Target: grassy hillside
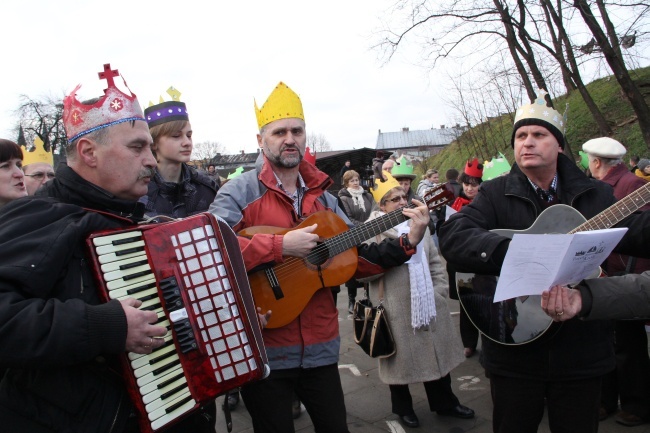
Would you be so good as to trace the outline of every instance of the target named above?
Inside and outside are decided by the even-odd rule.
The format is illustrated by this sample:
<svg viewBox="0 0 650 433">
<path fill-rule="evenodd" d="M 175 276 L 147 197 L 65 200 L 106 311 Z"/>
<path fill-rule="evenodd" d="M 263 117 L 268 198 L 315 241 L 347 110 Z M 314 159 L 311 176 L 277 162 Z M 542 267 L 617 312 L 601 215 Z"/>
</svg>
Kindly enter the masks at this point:
<svg viewBox="0 0 650 433">
<path fill-rule="evenodd" d="M 510 141 L 512 130 L 513 115 L 504 115 L 472 128 L 466 132 L 439 154 L 429 159 L 422 167 L 436 167 L 442 174 L 451 167 L 462 170 L 467 159 L 478 156 L 472 145 L 468 145 L 471 136 L 483 143 L 481 154 L 488 159 L 488 155 L 495 157 L 500 150 L 512 165 L 514 159 Z M 587 87 L 592 97 L 610 124 L 614 132 L 613 137 L 628 147 L 628 155 L 638 155 L 642 157 L 650 157 L 650 151 L 643 141 L 638 122 L 632 121 L 634 113 L 629 104 L 624 98 L 615 77 L 611 76 L 591 82 Z M 563 113 L 565 104 L 569 104 L 567 114 L 568 119 L 567 140 L 577 161 L 578 152 L 585 141 L 600 136 L 597 126 L 577 90 L 568 96 L 564 95 L 554 100 L 554 107 Z M 650 82 L 650 67 L 646 67 L 629 72 L 637 82 Z M 650 95 L 646 95 L 646 100 L 650 100 Z"/>
</svg>

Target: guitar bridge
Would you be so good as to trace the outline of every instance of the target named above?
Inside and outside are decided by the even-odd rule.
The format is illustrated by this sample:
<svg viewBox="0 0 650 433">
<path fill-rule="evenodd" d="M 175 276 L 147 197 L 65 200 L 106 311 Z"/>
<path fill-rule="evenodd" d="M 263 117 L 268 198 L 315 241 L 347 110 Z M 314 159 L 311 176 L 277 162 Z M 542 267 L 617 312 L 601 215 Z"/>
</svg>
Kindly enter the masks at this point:
<svg viewBox="0 0 650 433">
<path fill-rule="evenodd" d="M 273 269 L 274 268 L 269 268 L 265 270 L 266 276 L 275 298 L 277 300 L 284 298 L 284 294 L 280 286 L 277 278 Z"/>
</svg>

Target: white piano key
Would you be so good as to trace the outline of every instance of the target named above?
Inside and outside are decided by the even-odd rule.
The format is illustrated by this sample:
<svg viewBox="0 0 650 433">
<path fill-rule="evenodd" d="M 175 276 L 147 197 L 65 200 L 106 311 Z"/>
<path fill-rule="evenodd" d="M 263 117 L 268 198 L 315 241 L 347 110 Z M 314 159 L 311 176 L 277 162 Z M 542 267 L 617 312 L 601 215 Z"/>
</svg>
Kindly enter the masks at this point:
<svg viewBox="0 0 650 433">
<path fill-rule="evenodd" d="M 172 406 L 176 403 L 183 399 L 191 396 L 189 390 L 178 394 L 171 400 L 161 405 L 157 408 L 148 412 L 148 416 L 151 422 L 155 420 L 166 414 L 166 408 Z"/>
<path fill-rule="evenodd" d="M 180 364 L 180 360 L 175 352 L 174 354 L 168 357 L 159 362 L 144 365 L 136 370 L 133 370 L 133 375 L 137 379 L 147 376 L 151 374 L 153 376 L 150 381 L 145 382 L 147 383 L 159 376 L 166 374 L 170 370 L 176 366 L 174 365 L 165 370 L 154 374 L 154 371 L 160 368 L 168 366 L 175 363 Z M 145 383 L 141 384 L 144 385 Z"/>
<path fill-rule="evenodd" d="M 155 375 L 152 373 L 148 374 L 136 379 L 136 383 L 141 388 L 153 383 L 160 383 L 163 379 L 166 376 L 170 373 L 175 371 L 182 370 L 182 365 L 179 364 L 167 370 L 161 374 Z"/>
<path fill-rule="evenodd" d="M 142 293 L 149 292 L 153 290 L 157 292 L 155 285 L 146 289 L 130 294 L 129 295 L 128 291 L 142 287 L 146 287 L 148 285 L 155 284 L 155 279 L 150 276 L 149 279 L 127 286 L 122 287 L 118 289 L 114 289 L 108 292 L 110 299 L 118 299 L 126 296 L 133 297 L 142 296 Z"/>
<path fill-rule="evenodd" d="M 93 238 L 93 244 L 96 246 L 100 246 L 110 244 L 112 244 L 113 241 L 136 237 L 142 237 L 142 231 L 131 231 L 129 232 L 125 232 L 117 234 L 98 237 Z"/>
<path fill-rule="evenodd" d="M 142 255 L 143 251 L 136 251 L 131 253 L 118 255 L 114 253 L 106 254 L 98 256 L 98 260 L 101 265 L 125 259 L 130 258 L 137 257 Z"/>
<path fill-rule="evenodd" d="M 149 374 L 154 374 L 154 376 L 159 376 L 166 373 L 168 370 L 163 371 L 159 373 L 154 373 L 155 370 L 173 363 L 176 362 L 180 363 L 179 356 L 175 353 L 168 357 L 158 362 L 151 364 L 147 364 L 138 369 L 133 370 L 134 375 L 137 379 L 145 376 Z"/>
<path fill-rule="evenodd" d="M 150 355 L 148 354 L 141 354 L 133 352 L 130 352 L 127 354 L 130 361 L 143 357 L 146 357 Z M 171 333 L 169 331 L 168 334 L 163 337 L 162 337 L 166 343 L 167 342 L 173 338 Z M 165 326 L 161 322 L 160 326 Z"/>
<path fill-rule="evenodd" d="M 167 381 L 177 376 L 184 377 L 184 371 L 181 365 L 171 370 L 167 373 L 161 376 L 150 382 L 139 387 L 139 393 L 143 396 L 149 394 L 159 387 L 158 386 Z"/>
<path fill-rule="evenodd" d="M 104 281 L 109 282 L 118 279 L 123 279 L 134 274 L 143 272 L 144 271 L 149 271 L 149 277 L 152 273 L 151 267 L 147 264 L 142 265 L 127 269 L 121 270 L 120 269 L 110 272 L 104 273 Z M 128 282 L 135 280 L 124 280 Z"/>
<path fill-rule="evenodd" d="M 119 260 L 101 265 L 101 269 L 103 273 L 105 273 L 117 270 L 121 267 L 119 266 L 127 265 L 141 261 L 146 261 L 148 256 L 143 252 L 139 252 L 136 256 L 122 260 Z"/>
<path fill-rule="evenodd" d="M 166 398 L 158 398 L 153 400 L 144 406 L 147 413 L 152 413 L 162 408 L 165 409 L 182 397 L 186 397 L 190 394 L 188 386 L 182 386 L 177 389 L 172 391 Z"/>
<path fill-rule="evenodd" d="M 110 244 L 96 247 L 96 253 L 101 256 L 106 254 L 115 253 L 133 248 L 137 248 L 144 247 L 144 240 L 140 240 L 135 242 L 124 244 L 118 245 L 114 245 Z"/>
<path fill-rule="evenodd" d="M 188 411 L 192 410 L 196 404 L 195 400 L 190 400 L 190 401 L 171 412 L 162 416 L 151 423 L 152 430 L 156 430 L 168 424 L 172 421 Z"/>
<path fill-rule="evenodd" d="M 134 370 L 145 366 L 151 363 L 156 358 L 160 363 L 164 359 L 169 358 L 169 353 L 176 354 L 176 347 L 172 344 L 158 349 L 144 357 L 140 357 L 131 361 L 131 366 Z"/>
<path fill-rule="evenodd" d="M 158 399 L 161 399 L 164 394 L 184 384 L 187 389 L 187 381 L 184 375 L 177 379 L 161 388 L 156 387 L 152 392 L 143 395 L 143 402 L 147 405 L 153 402 Z"/>
<path fill-rule="evenodd" d="M 108 290 L 112 290 L 124 287 L 152 279 L 150 274 L 148 275 L 144 275 L 130 280 L 126 280 L 120 279 L 107 282 L 106 286 Z"/>
</svg>

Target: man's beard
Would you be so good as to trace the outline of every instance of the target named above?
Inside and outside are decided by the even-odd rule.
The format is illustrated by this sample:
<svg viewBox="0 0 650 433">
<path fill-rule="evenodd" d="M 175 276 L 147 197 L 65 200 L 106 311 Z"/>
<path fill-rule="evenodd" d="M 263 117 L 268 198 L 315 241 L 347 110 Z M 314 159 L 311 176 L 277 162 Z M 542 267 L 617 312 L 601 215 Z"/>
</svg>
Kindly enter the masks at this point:
<svg viewBox="0 0 650 433">
<path fill-rule="evenodd" d="M 265 145 L 265 153 L 268 159 L 275 165 L 279 167 L 286 168 L 293 168 L 299 165 L 303 158 L 303 155 L 300 150 L 296 145 L 295 148 L 297 151 L 297 156 L 282 156 L 282 152 L 288 147 L 282 147 L 278 155 L 273 155 L 269 149 Z"/>
</svg>

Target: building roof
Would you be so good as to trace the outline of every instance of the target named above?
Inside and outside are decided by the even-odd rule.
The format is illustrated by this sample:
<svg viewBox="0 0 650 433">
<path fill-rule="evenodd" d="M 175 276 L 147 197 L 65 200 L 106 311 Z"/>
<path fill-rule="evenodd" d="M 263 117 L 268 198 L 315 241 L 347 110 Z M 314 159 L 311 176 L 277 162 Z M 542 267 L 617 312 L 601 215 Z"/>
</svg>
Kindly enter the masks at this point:
<svg viewBox="0 0 650 433">
<path fill-rule="evenodd" d="M 383 132 L 379 131 L 376 149 L 394 149 L 427 146 L 443 146 L 449 144 L 459 136 L 461 131 L 454 126 L 453 128 L 448 128 L 421 130 L 409 130 L 409 128 L 403 128 L 398 132 Z"/>
</svg>

